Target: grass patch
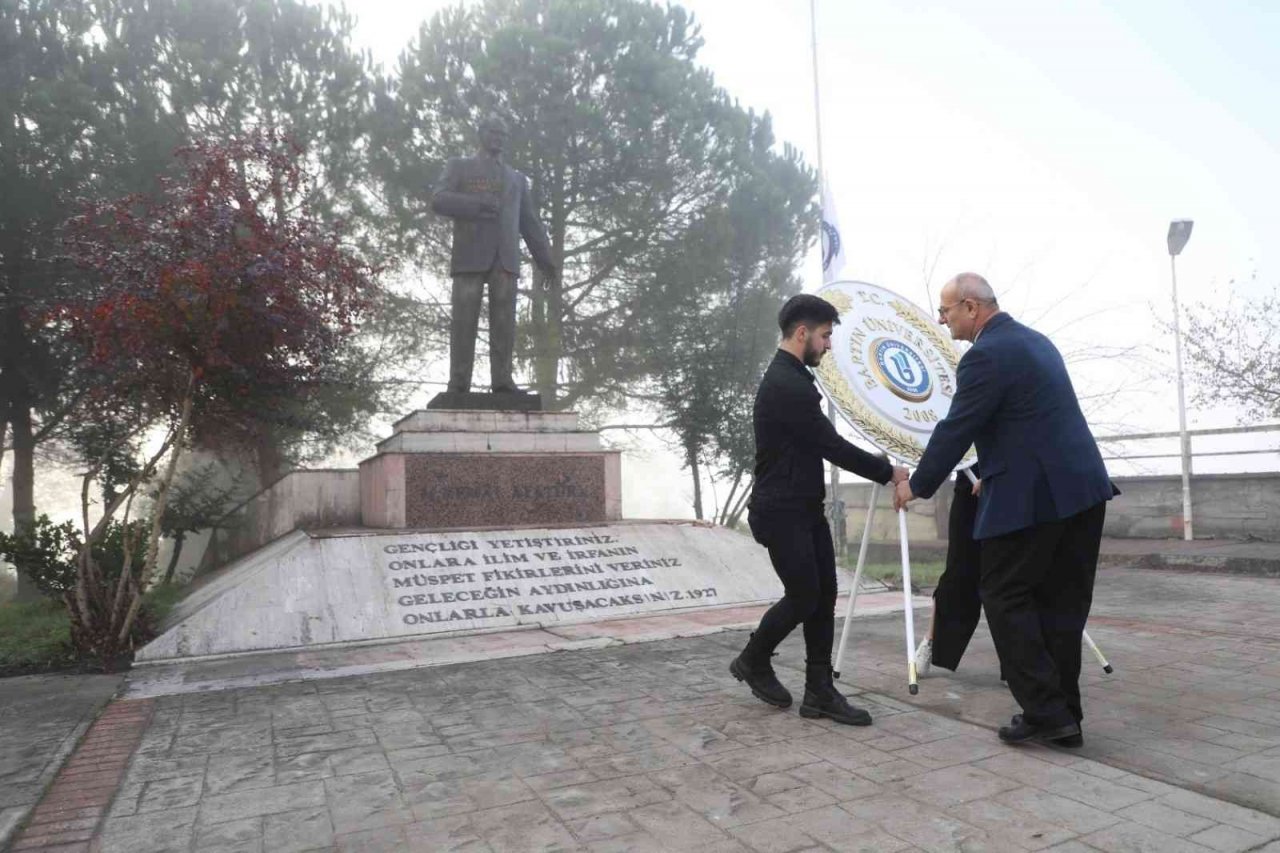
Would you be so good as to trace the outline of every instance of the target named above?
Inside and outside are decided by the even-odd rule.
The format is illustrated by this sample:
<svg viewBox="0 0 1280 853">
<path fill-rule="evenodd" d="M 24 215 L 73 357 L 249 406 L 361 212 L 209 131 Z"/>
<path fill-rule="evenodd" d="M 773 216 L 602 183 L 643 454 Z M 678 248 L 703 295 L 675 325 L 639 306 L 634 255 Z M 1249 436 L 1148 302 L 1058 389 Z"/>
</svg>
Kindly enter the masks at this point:
<svg viewBox="0 0 1280 853">
<path fill-rule="evenodd" d="M 21 603 L 10 602 L 0 603 L 0 677 L 77 669 L 90 670 L 101 669 L 100 663 L 77 660 L 71 645 L 69 618 L 62 602 L 50 599 Z M 139 619 L 141 632 L 152 635 L 175 604 L 185 596 L 189 589 L 177 584 L 157 586 L 144 596 L 142 613 Z"/>
<path fill-rule="evenodd" d="M 923 562 L 917 563 L 913 561 L 911 565 L 911 578 L 914 589 L 935 586 L 945 567 L 944 562 Z M 866 564 L 863 570 L 864 576 L 881 581 L 894 588 L 901 589 L 901 563 L 896 563 Z M 846 568 L 852 571 L 856 566 L 856 560 L 847 564 Z"/>
<path fill-rule="evenodd" d="M 70 644 L 69 618 L 62 603 L 54 600 L 43 600 L 34 602 L 20 603 L 11 602 L 0 604 L 0 675 L 47 671 L 67 668 L 75 665 L 75 657 Z"/>
</svg>

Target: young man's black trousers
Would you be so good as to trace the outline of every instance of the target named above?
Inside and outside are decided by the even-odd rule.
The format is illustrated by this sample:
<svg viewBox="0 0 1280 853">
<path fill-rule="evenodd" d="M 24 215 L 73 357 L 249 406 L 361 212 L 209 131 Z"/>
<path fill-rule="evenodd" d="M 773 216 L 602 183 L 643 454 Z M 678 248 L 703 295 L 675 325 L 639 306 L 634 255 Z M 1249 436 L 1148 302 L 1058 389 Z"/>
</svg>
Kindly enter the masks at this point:
<svg viewBox="0 0 1280 853">
<path fill-rule="evenodd" d="M 794 511 L 750 511 L 748 522 L 756 541 L 767 547 L 773 567 L 784 587 L 785 595 L 765 613 L 746 650 L 748 657 L 766 660 L 779 643 L 798 625 L 803 625 L 807 665 L 830 667 L 834 634 L 834 615 L 837 590 L 834 550 L 829 524 L 820 506 Z"/>
</svg>

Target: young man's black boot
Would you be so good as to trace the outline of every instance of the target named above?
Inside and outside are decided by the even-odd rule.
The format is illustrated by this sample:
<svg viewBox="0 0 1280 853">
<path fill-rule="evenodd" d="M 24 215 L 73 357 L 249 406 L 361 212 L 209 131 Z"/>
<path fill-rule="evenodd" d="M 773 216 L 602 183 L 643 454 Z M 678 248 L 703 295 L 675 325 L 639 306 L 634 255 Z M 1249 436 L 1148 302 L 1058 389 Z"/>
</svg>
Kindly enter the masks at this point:
<svg viewBox="0 0 1280 853">
<path fill-rule="evenodd" d="M 745 681 L 755 696 L 765 702 L 780 708 L 789 708 L 793 701 L 790 693 L 778 680 L 770 662 L 771 653 L 760 649 L 757 645 L 754 632 L 746 647 L 740 655 L 732 661 L 729 667 L 731 674 L 740 681 Z"/>
<path fill-rule="evenodd" d="M 808 664 L 806 668 L 806 687 L 803 701 L 799 710 L 800 715 L 807 718 L 818 718 L 825 717 L 842 724 L 863 726 L 872 724 L 872 717 L 866 710 L 850 705 L 847 700 L 834 686 L 831 666 Z"/>
</svg>

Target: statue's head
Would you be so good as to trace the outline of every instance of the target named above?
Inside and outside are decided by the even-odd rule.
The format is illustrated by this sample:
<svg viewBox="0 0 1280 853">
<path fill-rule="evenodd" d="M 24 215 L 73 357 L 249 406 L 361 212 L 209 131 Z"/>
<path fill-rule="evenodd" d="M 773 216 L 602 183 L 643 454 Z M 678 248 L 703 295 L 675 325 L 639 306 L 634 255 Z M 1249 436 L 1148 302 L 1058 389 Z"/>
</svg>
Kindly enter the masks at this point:
<svg viewBox="0 0 1280 853">
<path fill-rule="evenodd" d="M 499 113 L 491 112 L 483 117 L 477 128 L 480 145 L 483 150 L 495 156 L 502 154 L 509 135 L 509 127 L 505 119 Z"/>
</svg>

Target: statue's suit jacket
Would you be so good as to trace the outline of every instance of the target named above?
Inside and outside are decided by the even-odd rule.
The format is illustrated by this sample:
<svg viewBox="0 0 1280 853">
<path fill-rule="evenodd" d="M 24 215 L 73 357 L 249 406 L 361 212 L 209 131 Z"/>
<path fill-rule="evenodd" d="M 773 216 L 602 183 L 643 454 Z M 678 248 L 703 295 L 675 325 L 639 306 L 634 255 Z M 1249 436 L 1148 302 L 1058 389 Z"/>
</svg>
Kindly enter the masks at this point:
<svg viewBox="0 0 1280 853">
<path fill-rule="evenodd" d="M 489 271 L 496 263 L 509 273 L 518 274 L 520 263 L 519 238 L 523 237 L 536 263 L 549 266 L 552 262 L 547 234 L 538 220 L 526 177 L 515 169 L 485 157 L 450 159 L 433 195 L 432 210 L 438 214 L 454 218 L 451 274 L 483 273 Z M 481 200 L 486 196 L 496 198 L 500 205 L 497 218 L 481 218 Z"/>
</svg>

